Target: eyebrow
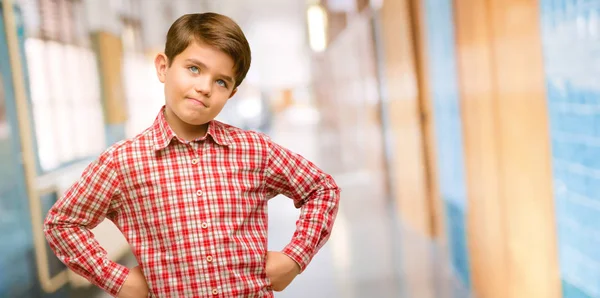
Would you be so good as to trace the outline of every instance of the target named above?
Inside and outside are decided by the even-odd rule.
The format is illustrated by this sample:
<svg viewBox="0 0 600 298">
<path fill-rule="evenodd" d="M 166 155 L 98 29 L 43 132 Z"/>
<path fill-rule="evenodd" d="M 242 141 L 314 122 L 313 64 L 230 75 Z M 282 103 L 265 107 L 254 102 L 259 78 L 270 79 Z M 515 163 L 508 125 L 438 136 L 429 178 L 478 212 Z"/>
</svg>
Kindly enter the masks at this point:
<svg viewBox="0 0 600 298">
<path fill-rule="evenodd" d="M 208 68 L 205 64 L 200 61 L 196 59 L 190 58 L 186 59 L 187 62 L 190 62 L 199 66 L 202 68 L 204 68 L 208 69 Z M 221 74 L 218 74 L 218 76 L 229 82 L 231 84 L 233 84 L 233 78 L 232 78 L 229 76 Z"/>
</svg>

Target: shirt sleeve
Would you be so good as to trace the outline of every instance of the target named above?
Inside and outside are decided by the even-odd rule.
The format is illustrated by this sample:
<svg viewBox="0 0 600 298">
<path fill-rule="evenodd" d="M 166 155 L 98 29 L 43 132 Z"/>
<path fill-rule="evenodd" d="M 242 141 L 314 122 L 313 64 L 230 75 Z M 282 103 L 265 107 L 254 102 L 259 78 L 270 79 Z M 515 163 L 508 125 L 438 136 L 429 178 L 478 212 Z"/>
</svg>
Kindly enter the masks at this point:
<svg viewBox="0 0 600 298">
<path fill-rule="evenodd" d="M 90 230 L 95 227 L 111 214 L 115 214 L 120 194 L 118 177 L 114 169 L 110 150 L 109 149 L 87 167 L 78 181 L 72 185 L 62 198 L 56 202 L 47 215 L 44 225 L 44 232 L 51 248 L 59 259 L 69 268 L 113 296 L 117 295 L 129 272 L 129 269 L 108 259 L 107 253 L 99 244 Z"/>
<path fill-rule="evenodd" d="M 302 273 L 314 256 L 329 238 L 338 210 L 340 195 L 340 189 L 331 176 L 325 173 L 312 163 L 303 157 L 273 142 L 268 139 L 268 157 L 266 175 L 266 185 L 272 196 L 282 194 L 292 199 L 296 208 L 301 208 L 300 216 L 296 224 L 296 230 L 290 243 L 281 251 L 294 260 L 300 267 Z"/>
</svg>

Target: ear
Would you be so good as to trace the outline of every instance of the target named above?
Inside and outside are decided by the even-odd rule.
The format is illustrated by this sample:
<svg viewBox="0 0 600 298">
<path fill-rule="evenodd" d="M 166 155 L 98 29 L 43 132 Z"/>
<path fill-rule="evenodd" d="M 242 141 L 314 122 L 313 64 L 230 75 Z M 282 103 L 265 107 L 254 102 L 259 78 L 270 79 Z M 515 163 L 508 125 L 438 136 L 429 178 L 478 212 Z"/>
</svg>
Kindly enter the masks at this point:
<svg viewBox="0 0 600 298">
<path fill-rule="evenodd" d="M 164 53 L 159 53 L 155 58 L 154 62 L 158 78 L 161 83 L 165 83 L 166 77 L 166 73 L 168 69 L 168 59 Z"/>
<path fill-rule="evenodd" d="M 236 86 L 235 90 L 234 88 L 230 95 L 228 99 L 229 99 L 235 95 L 237 93 L 238 89 Z"/>
</svg>

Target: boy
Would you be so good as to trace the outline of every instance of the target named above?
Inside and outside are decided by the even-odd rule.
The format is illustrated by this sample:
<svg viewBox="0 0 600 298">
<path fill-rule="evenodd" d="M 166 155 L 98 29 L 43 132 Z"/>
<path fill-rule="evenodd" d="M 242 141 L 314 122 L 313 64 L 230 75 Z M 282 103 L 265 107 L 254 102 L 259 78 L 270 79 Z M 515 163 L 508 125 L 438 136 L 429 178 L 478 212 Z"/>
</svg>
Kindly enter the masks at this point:
<svg viewBox="0 0 600 298">
<path fill-rule="evenodd" d="M 230 18 L 213 13 L 183 15 L 169 29 L 164 53 L 157 55 L 155 62 L 157 76 L 164 86 L 166 104 L 159 113 L 153 125 L 134 138 L 114 144 L 86 169 L 81 177 L 51 209 L 45 222 L 45 234 L 54 252 L 68 267 L 112 295 L 119 297 L 259 297 L 273 297 L 273 290 L 281 291 L 304 269 L 328 238 L 337 212 L 340 191 L 331 177 L 303 158 L 276 144 L 262 134 L 242 130 L 213 120 L 236 91 L 250 67 L 250 47 L 241 29 Z M 267 252 L 267 201 L 278 194 L 288 196 L 301 211 L 296 230 L 290 243 L 280 252 Z M 140 266 L 130 269 L 110 261 L 90 231 L 105 218 L 111 219 L 127 238 Z"/>
</svg>

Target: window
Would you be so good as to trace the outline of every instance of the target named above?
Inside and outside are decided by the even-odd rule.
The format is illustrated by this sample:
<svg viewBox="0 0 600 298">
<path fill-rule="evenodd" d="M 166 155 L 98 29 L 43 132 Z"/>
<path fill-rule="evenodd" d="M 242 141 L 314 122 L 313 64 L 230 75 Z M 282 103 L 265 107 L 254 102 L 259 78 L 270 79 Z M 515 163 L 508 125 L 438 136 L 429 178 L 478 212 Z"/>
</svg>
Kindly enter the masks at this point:
<svg viewBox="0 0 600 298">
<path fill-rule="evenodd" d="M 164 103 L 163 86 L 158 80 L 155 74 L 153 59 L 152 55 L 146 55 L 143 49 L 141 26 L 139 20 L 135 20 L 135 16 L 139 14 L 139 1 L 128 1 L 125 6 L 129 8 L 123 10 L 123 29 L 122 33 L 123 49 L 123 69 L 124 87 L 127 101 L 128 119 L 125 129 L 126 137 L 133 137 L 141 132 L 152 124 L 158 112 Z"/>
<path fill-rule="evenodd" d="M 25 43 L 25 50 L 31 94 L 31 103 L 40 167 L 44 173 L 68 163 L 98 154 L 106 147 L 100 86 L 95 54 L 89 46 L 90 42 L 87 35 L 86 24 L 81 16 L 85 14 L 81 1 L 57 0 L 39 0 L 39 5 L 33 0 L 21 0 L 26 27 L 27 37 Z"/>
</svg>

